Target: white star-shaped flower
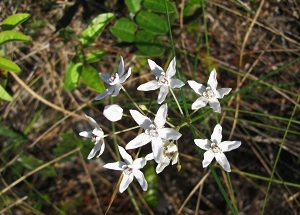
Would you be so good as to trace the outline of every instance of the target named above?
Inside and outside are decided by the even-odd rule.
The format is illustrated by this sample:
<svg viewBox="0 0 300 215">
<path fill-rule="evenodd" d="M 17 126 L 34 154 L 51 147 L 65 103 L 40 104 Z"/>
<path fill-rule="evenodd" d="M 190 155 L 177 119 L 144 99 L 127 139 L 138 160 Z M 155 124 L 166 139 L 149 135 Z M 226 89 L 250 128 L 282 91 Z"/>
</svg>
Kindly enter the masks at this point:
<svg viewBox="0 0 300 215">
<path fill-rule="evenodd" d="M 99 152 L 98 157 L 103 153 L 105 148 L 104 139 L 104 133 L 103 131 L 93 118 L 86 115 L 85 115 L 89 120 L 91 124 L 95 127 L 93 130 L 89 131 L 84 131 L 79 133 L 79 135 L 83 137 L 90 138 L 95 145 L 94 144 L 94 148 L 93 148 L 88 156 L 88 159 L 92 159 L 95 155 L 98 150 Z"/>
<path fill-rule="evenodd" d="M 204 168 L 208 166 L 215 157 L 217 159 L 216 160 L 222 167 L 225 171 L 230 172 L 231 172 L 230 164 L 229 163 L 224 153 L 233 150 L 237 148 L 241 145 L 241 141 L 227 141 L 221 142 L 222 136 L 222 128 L 220 124 L 217 124 L 215 127 L 210 140 L 206 139 L 195 139 L 194 141 L 196 145 L 202 149 L 207 150 L 204 154 L 204 158 L 202 163 Z"/>
<path fill-rule="evenodd" d="M 193 90 L 198 94 L 202 96 L 196 100 L 192 105 L 192 110 L 196 110 L 205 106 L 206 106 L 208 102 L 210 106 L 215 112 L 221 112 L 221 108 L 218 99 L 221 99 L 231 91 L 231 88 L 223 88 L 216 90 L 217 86 L 216 71 L 214 68 L 210 74 L 207 85 L 207 87 L 192 80 L 189 80 L 188 83 Z"/>
<path fill-rule="evenodd" d="M 168 166 L 172 160 L 172 165 L 173 165 L 178 162 L 178 155 L 179 155 L 177 146 L 172 142 L 168 141 L 164 141 L 163 151 L 162 155 L 159 160 L 158 164 L 156 168 L 156 173 L 158 174 L 162 172 L 166 166 Z M 147 160 L 151 160 L 154 158 L 153 153 L 149 153 L 145 158 Z"/>
<path fill-rule="evenodd" d="M 156 76 L 156 80 L 153 80 L 139 86 L 137 89 L 141 91 L 148 91 L 155 90 L 159 88 L 160 88 L 160 91 L 158 97 L 158 104 L 160 104 L 164 101 L 166 97 L 169 92 L 169 87 L 172 88 L 179 88 L 183 86 L 184 86 L 184 82 L 178 79 L 174 78 L 171 78 L 175 75 L 176 71 L 176 63 L 175 56 L 172 61 L 170 63 L 166 72 L 152 60 L 148 59 L 148 63 L 152 72 Z"/>
<path fill-rule="evenodd" d="M 123 171 L 123 178 L 120 184 L 119 191 L 121 193 L 125 191 L 133 180 L 134 176 L 136 178 L 144 191 L 148 190 L 148 184 L 144 177 L 144 174 L 139 170 L 142 168 L 146 165 L 147 160 L 144 158 L 138 158 L 133 161 L 131 156 L 127 153 L 123 147 L 119 146 L 118 146 L 121 157 L 123 158 L 125 162 L 120 162 L 109 163 L 103 166 L 104 168 Z"/>
<path fill-rule="evenodd" d="M 148 117 L 143 115 L 139 112 L 135 110 L 130 110 L 131 115 L 137 123 L 137 124 L 141 126 L 145 131 L 137 136 L 126 145 L 126 149 L 134 149 L 142 146 L 150 142 L 151 142 L 154 159 L 158 164 L 160 159 L 163 153 L 164 140 L 177 140 L 181 137 L 181 133 L 171 128 L 166 128 L 164 127 L 166 120 L 167 113 L 168 107 L 167 109 L 167 104 L 163 104 L 158 110 L 155 118 L 153 123 Z"/>
<path fill-rule="evenodd" d="M 131 67 L 129 68 L 127 73 L 125 75 L 124 72 L 124 62 L 122 56 L 120 56 L 121 60 L 118 68 L 118 72 L 116 73 L 111 74 L 111 75 L 103 73 L 100 73 L 100 76 L 103 81 L 110 85 L 110 87 L 108 88 L 103 92 L 97 96 L 96 95 L 95 100 L 100 100 L 107 96 L 108 95 L 112 94 L 112 96 L 117 96 L 122 86 L 121 84 L 124 83 L 131 74 Z"/>
</svg>

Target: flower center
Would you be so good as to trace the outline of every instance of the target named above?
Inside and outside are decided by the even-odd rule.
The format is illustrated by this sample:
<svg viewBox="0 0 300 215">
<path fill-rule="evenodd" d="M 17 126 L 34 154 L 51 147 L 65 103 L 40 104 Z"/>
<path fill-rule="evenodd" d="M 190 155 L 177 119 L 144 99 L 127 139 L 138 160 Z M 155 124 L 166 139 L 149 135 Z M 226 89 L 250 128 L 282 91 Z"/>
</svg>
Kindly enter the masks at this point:
<svg viewBox="0 0 300 215">
<path fill-rule="evenodd" d="M 174 150 L 174 151 L 170 149 L 170 145 L 168 145 L 164 147 L 163 150 L 163 155 L 169 159 L 170 160 L 174 158 L 176 156 L 177 152 L 177 151 Z"/>
<path fill-rule="evenodd" d="M 163 75 L 161 75 L 158 79 L 158 81 L 159 85 L 168 84 L 168 78 L 167 78 Z"/>
<path fill-rule="evenodd" d="M 148 134 L 153 137 L 157 137 L 158 136 L 158 132 L 156 126 L 153 124 L 152 124 L 148 127 L 150 128 L 146 130 L 145 133 Z"/>
<path fill-rule="evenodd" d="M 213 91 L 210 87 L 207 87 L 206 90 L 207 91 L 203 93 L 203 96 L 208 99 L 215 97 L 215 95 Z"/>
<path fill-rule="evenodd" d="M 91 141 L 94 143 L 98 142 L 97 141 L 97 137 L 98 136 L 94 135 L 91 137 Z"/>
<path fill-rule="evenodd" d="M 124 172 L 126 175 L 130 175 L 133 171 L 133 169 L 125 165 L 124 167 L 123 165 L 124 171 Z"/>
<path fill-rule="evenodd" d="M 215 143 L 212 143 L 211 145 L 211 149 L 213 152 L 214 153 L 219 153 L 223 151 L 218 147 L 219 146 Z"/>
<path fill-rule="evenodd" d="M 112 74 L 109 79 L 110 85 L 114 85 L 119 81 L 119 77 L 118 74 Z"/>
</svg>

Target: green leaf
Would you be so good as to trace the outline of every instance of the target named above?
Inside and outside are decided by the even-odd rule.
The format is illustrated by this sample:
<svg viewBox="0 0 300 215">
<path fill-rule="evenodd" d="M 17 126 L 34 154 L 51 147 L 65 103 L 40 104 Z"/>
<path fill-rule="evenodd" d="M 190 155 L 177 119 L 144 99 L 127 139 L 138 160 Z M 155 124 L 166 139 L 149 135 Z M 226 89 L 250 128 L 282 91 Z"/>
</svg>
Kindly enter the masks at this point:
<svg viewBox="0 0 300 215">
<path fill-rule="evenodd" d="M 94 50 L 96 51 L 91 51 L 88 56 L 87 55 L 86 61 L 90 63 L 96 62 L 98 61 L 107 54 L 107 52 L 103 50 Z"/>
<path fill-rule="evenodd" d="M 81 62 L 77 63 L 75 60 L 75 58 L 74 57 L 70 63 L 65 75 L 64 86 L 65 89 L 70 91 L 77 87 L 81 73 L 82 69 L 82 64 Z"/>
<path fill-rule="evenodd" d="M 19 14 L 15 14 L 8 17 L 3 21 L 1 26 L 3 30 L 11 30 L 28 19 L 30 16 L 30 14 L 26 13 L 17 13 Z"/>
<path fill-rule="evenodd" d="M 115 25 L 110 28 L 111 33 L 115 36 L 123 41 L 128 42 L 132 42 L 134 41 L 135 25 L 132 21 L 126 18 L 120 18 L 115 24 Z"/>
<path fill-rule="evenodd" d="M 32 170 L 44 164 L 44 161 L 43 161 L 32 156 L 28 156 L 24 155 L 18 158 L 18 162 L 27 169 Z M 40 171 L 41 174 L 46 177 L 52 177 L 56 176 L 56 173 L 53 167 L 49 166 L 47 166 L 41 170 Z"/>
<path fill-rule="evenodd" d="M 145 30 L 154 34 L 166 34 L 168 30 L 167 26 L 166 21 L 156 14 L 145 11 L 142 11 L 137 14 L 136 19 L 137 24 Z"/>
<path fill-rule="evenodd" d="M 161 13 L 166 13 L 165 0 L 144 0 L 143 2 L 143 6 L 147 9 L 148 9 L 154 12 Z M 174 13 L 176 10 L 174 3 L 172 3 L 168 1 L 166 1 L 169 13 Z"/>
<path fill-rule="evenodd" d="M 146 166 L 145 168 L 144 166 L 144 173 L 146 181 L 148 181 L 148 189 L 144 194 L 144 198 L 149 205 L 153 208 L 156 208 L 158 204 L 158 181 L 157 176 L 153 162 L 148 162 Z"/>
<path fill-rule="evenodd" d="M 100 79 L 98 71 L 90 65 L 86 67 L 83 67 L 82 73 L 82 77 L 85 83 L 91 88 L 95 90 L 100 93 L 101 91 L 102 93 L 105 89 L 105 87 L 102 80 Z"/>
<path fill-rule="evenodd" d="M 8 42 L 15 41 L 19 41 L 28 42 L 30 38 L 25 35 L 19 32 L 10 30 L 6 30 L 8 31 L 4 31 L 0 32 L 0 45 L 1 45 Z"/>
<path fill-rule="evenodd" d="M 125 0 L 125 4 L 126 4 L 130 12 L 134 14 L 140 9 L 142 0 Z"/>
<path fill-rule="evenodd" d="M 112 13 L 103 13 L 105 14 L 101 14 L 94 18 L 85 30 L 83 31 L 81 36 L 80 37 L 80 42 L 84 45 L 82 46 L 87 47 L 93 43 L 100 35 L 104 29 L 107 24 L 111 21 L 114 16 L 114 14 Z"/>
<path fill-rule="evenodd" d="M 143 30 L 137 32 L 135 42 L 135 46 L 137 47 L 138 51 L 136 54 L 146 56 L 159 56 L 163 54 L 164 52 L 164 47 L 159 43 L 157 39 L 153 38 L 156 36 L 152 34 Z"/>
<path fill-rule="evenodd" d="M 0 99 L 7 101 L 12 101 L 13 99 L 0 84 Z"/>
<path fill-rule="evenodd" d="M 21 70 L 19 66 L 13 62 L 5 58 L 1 58 L 0 56 L 0 68 L 13 72 L 20 72 Z"/>
</svg>

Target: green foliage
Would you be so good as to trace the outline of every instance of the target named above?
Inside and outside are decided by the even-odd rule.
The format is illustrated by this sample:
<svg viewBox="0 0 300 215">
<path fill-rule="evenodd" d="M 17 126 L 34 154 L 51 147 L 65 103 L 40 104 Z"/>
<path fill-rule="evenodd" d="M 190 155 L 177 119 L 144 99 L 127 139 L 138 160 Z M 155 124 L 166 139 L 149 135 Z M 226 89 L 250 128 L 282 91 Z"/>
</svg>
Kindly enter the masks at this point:
<svg viewBox="0 0 300 215">
<path fill-rule="evenodd" d="M 137 24 L 146 31 L 150 32 L 154 34 L 162 35 L 167 33 L 168 29 L 167 26 L 166 21 L 159 16 L 153 13 L 146 11 L 142 11 L 137 14 L 136 19 Z"/>
<path fill-rule="evenodd" d="M 94 68 L 92 66 L 88 65 L 89 66 L 83 67 L 82 72 L 82 78 L 87 85 L 91 88 L 95 90 L 95 91 L 100 93 L 100 92 L 104 91 L 105 87 L 102 81 L 99 77 L 98 71 Z"/>
<path fill-rule="evenodd" d="M 8 17 L 2 22 L 1 27 L 4 30 L 11 30 L 25 21 L 30 17 L 30 14 L 26 13 L 17 13 L 19 14 L 15 14 Z"/>
<path fill-rule="evenodd" d="M 142 0 L 125 0 L 125 3 L 130 12 L 134 14 L 139 11 L 139 8 L 140 10 Z"/>
<path fill-rule="evenodd" d="M 164 48 L 155 36 L 155 35 L 152 34 L 143 30 L 136 32 L 136 37 L 135 44 L 138 49 L 138 50 L 137 54 L 141 55 L 158 56 L 162 55 L 164 51 Z"/>
<path fill-rule="evenodd" d="M 64 88 L 68 90 L 72 90 L 77 87 L 81 73 L 82 69 L 82 64 L 81 62 L 77 63 L 75 59 L 76 58 L 73 58 L 69 65 L 65 75 L 64 86 Z"/>
<path fill-rule="evenodd" d="M 165 0 L 144 0 L 143 2 L 143 6 L 147 9 L 152 11 L 153 12 L 162 13 L 166 13 L 166 11 Z M 168 1 L 166 1 L 169 13 L 174 13 L 176 10 L 175 5 L 172 3 Z"/>
<path fill-rule="evenodd" d="M 87 47 L 91 45 L 101 34 L 107 24 L 111 21 L 114 16 L 114 14 L 110 13 L 105 13 L 99 15 L 91 21 L 87 28 L 83 31 L 80 37 L 80 41 L 84 47 Z"/>
<path fill-rule="evenodd" d="M 99 60 L 107 54 L 107 52 L 103 50 L 94 50 L 96 51 L 92 51 L 90 52 L 85 60 L 90 63 L 98 62 Z"/>
<path fill-rule="evenodd" d="M 0 32 L 0 45 L 2 45 L 6 43 L 15 41 L 30 42 L 29 37 L 20 32 L 12 30 L 20 24 L 28 19 L 30 15 L 25 13 L 19 13 L 21 14 L 16 14 L 8 17 L 2 22 L 1 27 L 4 31 Z M 13 72 L 20 72 L 21 70 L 19 66 L 10 60 L 0 57 L 0 69 L 2 69 Z M 2 81 L 0 87 L 0 100 L 11 101 L 14 99 L 7 93 L 5 89 L 6 81 Z"/>
<path fill-rule="evenodd" d="M 118 20 L 117 21 L 114 26 L 110 28 L 111 33 L 115 36 L 123 41 L 128 42 L 133 42 L 134 40 L 135 27 L 135 23 L 126 18 L 122 18 Z"/>
<path fill-rule="evenodd" d="M 144 194 L 144 198 L 149 205 L 153 208 L 156 208 L 158 204 L 158 181 L 157 176 L 153 162 L 148 162 L 146 166 L 144 168 L 144 172 L 145 178 L 148 183 L 148 189 Z"/>
<path fill-rule="evenodd" d="M 44 164 L 44 161 L 41 160 L 34 157 L 30 155 L 22 155 L 22 156 L 18 158 L 19 165 L 21 165 L 27 169 L 29 170 L 33 170 L 40 166 Z M 45 177 L 52 177 L 56 176 L 56 172 L 53 167 L 49 165 L 50 166 L 47 166 L 41 170 L 39 172 Z"/>
</svg>

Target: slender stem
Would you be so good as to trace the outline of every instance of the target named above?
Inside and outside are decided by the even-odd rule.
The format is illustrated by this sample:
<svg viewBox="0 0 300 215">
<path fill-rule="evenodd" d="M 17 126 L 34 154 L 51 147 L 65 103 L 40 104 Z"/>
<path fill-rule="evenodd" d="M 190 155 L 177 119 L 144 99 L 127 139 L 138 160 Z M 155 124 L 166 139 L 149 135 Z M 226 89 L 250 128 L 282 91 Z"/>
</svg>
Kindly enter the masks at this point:
<svg viewBox="0 0 300 215">
<path fill-rule="evenodd" d="M 184 116 L 183 112 L 177 99 L 174 93 L 172 88 L 169 88 L 172 95 L 178 107 L 181 114 L 182 115 Z"/>
<path fill-rule="evenodd" d="M 136 107 L 139 111 L 145 115 L 143 111 L 133 99 L 122 85 L 122 89 L 130 100 Z"/>
</svg>

